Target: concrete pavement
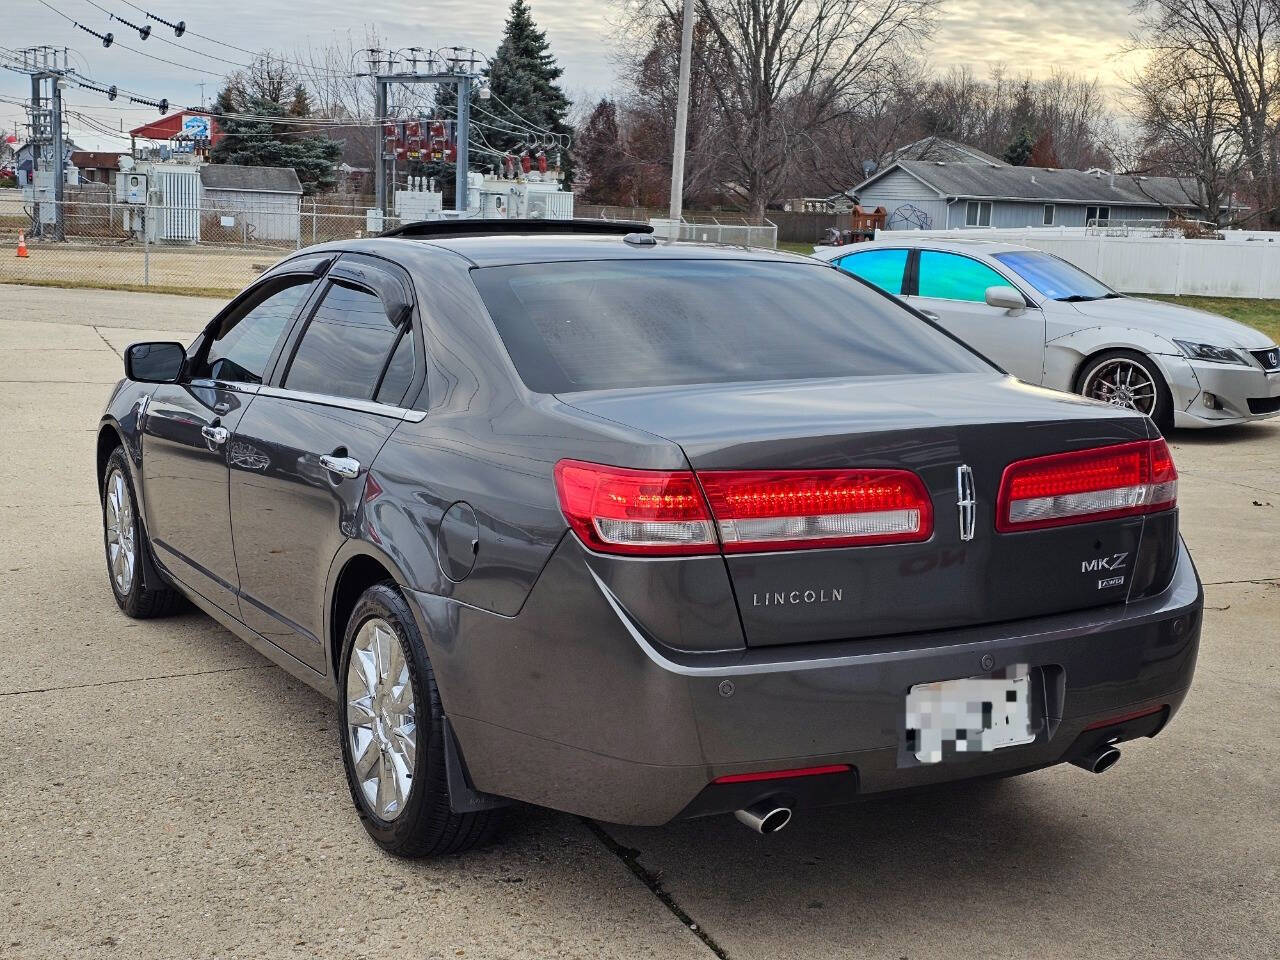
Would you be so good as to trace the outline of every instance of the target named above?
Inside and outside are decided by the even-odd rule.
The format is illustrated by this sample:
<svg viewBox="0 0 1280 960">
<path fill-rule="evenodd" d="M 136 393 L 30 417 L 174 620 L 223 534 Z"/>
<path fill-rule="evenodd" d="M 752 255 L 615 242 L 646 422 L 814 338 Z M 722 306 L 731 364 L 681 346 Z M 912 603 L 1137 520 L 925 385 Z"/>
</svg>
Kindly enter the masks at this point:
<svg viewBox="0 0 1280 960">
<path fill-rule="evenodd" d="M 1124 747 L 1125 759 L 1103 778 L 1065 767 L 1010 780 L 802 816 L 781 835 L 760 839 L 725 817 L 648 830 L 592 824 L 551 812 L 519 809 L 497 845 L 456 859 L 406 864 L 381 855 L 358 825 L 343 781 L 332 706 L 200 614 L 136 623 L 118 613 L 105 578 L 93 468 L 94 425 L 128 341 L 165 337 L 189 340 L 220 304 L 195 298 L 0 286 L 0 422 L 5 614 L 0 627 L 0 884 L 0 957 L 706 957 L 1063 958 L 1274 957 L 1280 954 L 1280 647 L 1280 423 L 1173 438 L 1182 484 L 1183 529 L 1207 586 L 1208 612 L 1196 684 L 1175 724 L 1159 738 Z"/>
</svg>

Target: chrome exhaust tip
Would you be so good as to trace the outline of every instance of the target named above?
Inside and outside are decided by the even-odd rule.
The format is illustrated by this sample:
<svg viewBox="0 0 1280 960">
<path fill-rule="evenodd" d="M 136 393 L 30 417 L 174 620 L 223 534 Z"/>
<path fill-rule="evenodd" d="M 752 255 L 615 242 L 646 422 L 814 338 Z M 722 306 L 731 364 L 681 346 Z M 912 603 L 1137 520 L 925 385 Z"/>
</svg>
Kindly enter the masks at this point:
<svg viewBox="0 0 1280 960">
<path fill-rule="evenodd" d="M 1074 758 L 1070 762 L 1080 768 L 1096 774 L 1100 774 L 1111 768 L 1119 760 L 1121 755 L 1119 749 L 1111 745 L 1104 745 L 1084 755 Z"/>
<path fill-rule="evenodd" d="M 772 834 L 780 831 L 788 825 L 792 817 L 792 809 L 767 800 L 756 803 L 747 808 L 735 811 L 734 816 L 743 824 L 757 833 L 763 835 Z"/>
</svg>

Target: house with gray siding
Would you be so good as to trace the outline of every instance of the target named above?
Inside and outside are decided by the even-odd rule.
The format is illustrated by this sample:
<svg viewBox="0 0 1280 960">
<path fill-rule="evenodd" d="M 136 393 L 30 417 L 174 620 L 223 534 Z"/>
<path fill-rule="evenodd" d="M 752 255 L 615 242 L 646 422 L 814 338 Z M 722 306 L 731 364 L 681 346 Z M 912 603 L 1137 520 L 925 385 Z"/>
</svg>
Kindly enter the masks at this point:
<svg viewBox="0 0 1280 960">
<path fill-rule="evenodd" d="M 848 192 L 863 207 L 883 206 L 888 213 L 886 229 L 960 229 L 971 227 L 1085 226 L 1097 222 L 1168 220 L 1176 215 L 1194 219 L 1199 208 L 1195 183 L 1174 178 L 1116 174 L 1101 170 L 1088 171 L 1018 166 L 1004 164 L 901 159 L 891 163 Z"/>
</svg>

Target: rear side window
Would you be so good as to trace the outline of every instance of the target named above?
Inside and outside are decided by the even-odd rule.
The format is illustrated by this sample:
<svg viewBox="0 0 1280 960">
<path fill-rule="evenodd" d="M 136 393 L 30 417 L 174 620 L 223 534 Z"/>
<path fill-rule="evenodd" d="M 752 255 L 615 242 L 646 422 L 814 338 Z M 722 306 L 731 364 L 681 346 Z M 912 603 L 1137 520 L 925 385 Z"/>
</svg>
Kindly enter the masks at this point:
<svg viewBox="0 0 1280 960">
<path fill-rule="evenodd" d="M 305 276 L 286 280 L 282 289 L 277 289 L 245 310 L 228 317 L 211 343 L 201 366 L 194 372 L 195 376 L 242 383 L 261 383 L 266 365 L 283 331 L 311 289 L 314 278 Z"/>
<path fill-rule="evenodd" d="M 376 294 L 364 288 L 341 281 L 333 281 L 304 331 L 283 385 L 294 390 L 357 399 L 371 399 L 400 331 L 387 315 L 382 302 Z"/>
<path fill-rule="evenodd" d="M 882 290 L 895 295 L 901 294 L 903 289 L 903 279 L 907 263 L 908 251 L 904 249 L 872 250 L 847 256 L 838 261 L 840 268 L 871 283 Z"/>
<path fill-rule="evenodd" d="M 985 290 L 991 286 L 1009 286 L 1009 282 L 993 269 L 969 257 L 936 251 L 921 251 L 919 259 L 918 296 L 922 297 L 979 302 L 985 302 Z"/>
<path fill-rule="evenodd" d="M 393 352 L 375 398 L 379 402 L 394 405 L 400 405 L 413 378 L 415 366 L 415 355 L 413 329 L 410 325 L 405 330 Z"/>
<path fill-rule="evenodd" d="M 533 390 L 547 393 L 671 384 L 961 372 L 991 369 L 986 363 L 929 324 L 836 270 L 816 264 L 715 260 L 630 260 L 547 263 L 481 268 L 471 273 L 521 379 Z"/>
</svg>

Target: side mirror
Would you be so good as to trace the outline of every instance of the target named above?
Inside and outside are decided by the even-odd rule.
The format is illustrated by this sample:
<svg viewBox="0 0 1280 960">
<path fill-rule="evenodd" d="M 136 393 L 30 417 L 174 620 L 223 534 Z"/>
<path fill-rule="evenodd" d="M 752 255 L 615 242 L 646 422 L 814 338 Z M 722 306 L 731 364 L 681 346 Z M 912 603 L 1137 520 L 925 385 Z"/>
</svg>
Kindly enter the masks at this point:
<svg viewBox="0 0 1280 960">
<path fill-rule="evenodd" d="M 126 377 L 134 381 L 155 383 L 168 383 L 177 381 L 181 375 L 186 361 L 186 350 L 180 342 L 144 342 L 130 345 L 125 352 L 124 361 Z"/>
<path fill-rule="evenodd" d="M 986 304 L 993 307 L 1014 311 L 1020 311 L 1026 308 L 1026 300 L 1020 292 L 1011 286 L 1003 285 L 996 285 L 986 288 L 985 295 Z"/>
</svg>

